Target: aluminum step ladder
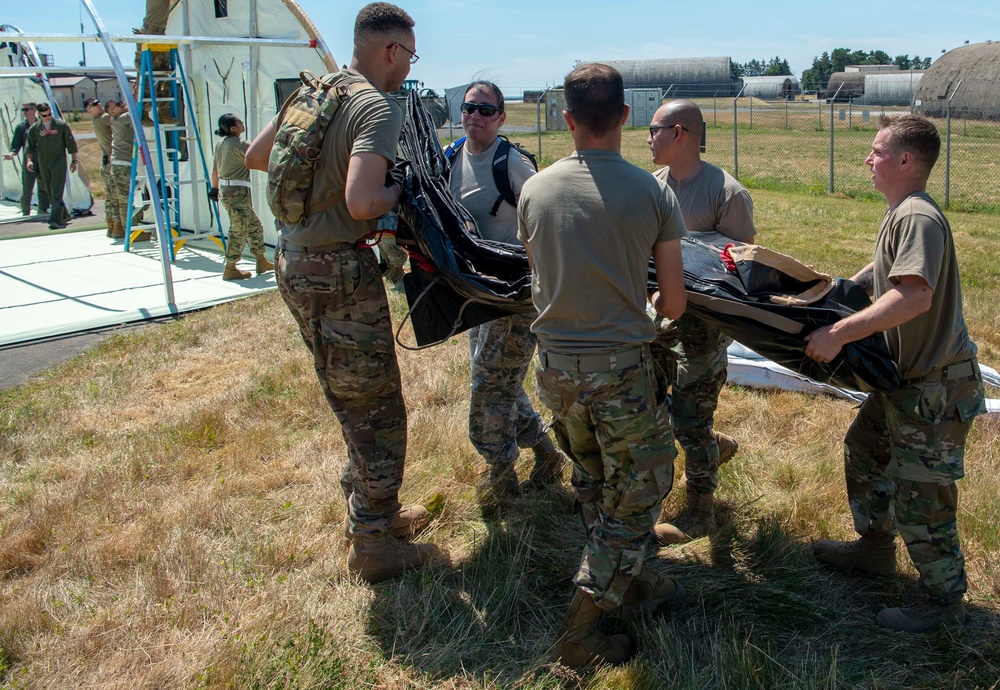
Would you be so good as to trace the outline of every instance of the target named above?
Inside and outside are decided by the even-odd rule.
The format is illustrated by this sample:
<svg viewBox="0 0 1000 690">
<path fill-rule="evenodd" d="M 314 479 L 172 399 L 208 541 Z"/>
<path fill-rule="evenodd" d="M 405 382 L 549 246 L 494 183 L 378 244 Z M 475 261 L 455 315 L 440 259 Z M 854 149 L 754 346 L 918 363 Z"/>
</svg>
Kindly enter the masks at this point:
<svg viewBox="0 0 1000 690">
<path fill-rule="evenodd" d="M 207 197 L 211 185 L 207 162 L 177 45 L 142 43 L 137 105 L 141 113 L 147 103 L 153 126 L 148 148 L 152 166 L 143 166 L 142 151 L 137 141 L 133 148 L 125 244 L 125 250 L 129 252 L 132 241 L 143 231 L 150 230 L 155 234 L 156 223 L 134 223 L 137 213 L 152 204 L 152 200 L 137 196 L 146 185 L 156 185 L 165 224 L 169 232 L 170 261 L 176 260 L 176 252 L 190 240 L 208 238 L 225 251 L 226 240 L 222 231 L 218 202 Z M 181 232 L 181 188 L 189 186 L 194 200 L 203 189 L 210 209 L 210 222 L 214 221 L 214 229 L 197 229 Z M 166 72 L 154 70 L 154 53 L 168 53 L 169 68 Z M 174 124 L 161 124 L 161 107 L 166 104 Z M 169 95 L 157 97 L 158 84 L 169 84 Z M 187 161 L 188 179 L 182 179 L 180 163 Z M 149 180 L 142 170 L 151 170 L 155 179 Z M 201 177 L 197 177 L 195 166 L 199 164 Z"/>
</svg>

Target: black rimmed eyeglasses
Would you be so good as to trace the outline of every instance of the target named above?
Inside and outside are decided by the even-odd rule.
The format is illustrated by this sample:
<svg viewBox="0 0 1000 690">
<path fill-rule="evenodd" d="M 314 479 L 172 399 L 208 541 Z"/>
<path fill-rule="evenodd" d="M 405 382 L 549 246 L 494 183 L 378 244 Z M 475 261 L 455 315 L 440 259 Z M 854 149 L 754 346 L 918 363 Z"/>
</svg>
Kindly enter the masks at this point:
<svg viewBox="0 0 1000 690">
<path fill-rule="evenodd" d="M 499 107 L 491 104 L 467 102 L 463 102 L 461 106 L 461 111 L 465 114 L 470 115 L 477 111 L 484 117 L 492 117 L 499 112 Z"/>
<path fill-rule="evenodd" d="M 396 43 L 389 44 L 386 48 L 390 50 L 393 46 L 398 45 L 409 53 L 410 53 L 409 64 L 415 64 L 419 60 L 419 56 L 413 51 L 401 43 L 396 42 Z"/>
<path fill-rule="evenodd" d="M 668 129 L 672 129 L 675 127 L 680 126 L 683 131 L 687 132 L 691 131 L 689 129 L 678 123 L 671 125 L 653 125 L 649 127 L 650 136 L 655 138 L 656 131 L 661 130 Z"/>
</svg>

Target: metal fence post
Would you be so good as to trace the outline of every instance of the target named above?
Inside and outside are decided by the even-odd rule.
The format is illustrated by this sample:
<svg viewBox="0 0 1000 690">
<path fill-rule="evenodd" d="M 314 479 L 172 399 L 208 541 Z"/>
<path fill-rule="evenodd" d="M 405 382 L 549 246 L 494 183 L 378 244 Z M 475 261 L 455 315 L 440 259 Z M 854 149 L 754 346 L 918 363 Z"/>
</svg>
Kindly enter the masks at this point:
<svg viewBox="0 0 1000 690">
<path fill-rule="evenodd" d="M 829 191 L 832 195 L 834 191 L 834 185 L 835 181 L 834 176 L 834 111 L 835 103 L 840 91 L 843 87 L 843 83 L 838 88 L 834 95 L 830 100 L 830 141 L 829 182 Z"/>
<path fill-rule="evenodd" d="M 946 133 L 945 179 L 944 208 L 947 209 L 950 207 L 950 155 L 951 133 L 951 103 L 962 83 L 960 79 L 951 95 L 946 102 L 946 119 L 947 117 Z"/>
<path fill-rule="evenodd" d="M 547 89 L 543 89 L 536 101 L 537 133 L 537 138 L 538 158 L 539 164 L 541 164 L 542 156 L 542 147 L 541 134 L 542 130 L 541 123 L 541 103 L 546 97 Z"/>
<path fill-rule="evenodd" d="M 744 86 L 733 100 L 733 112 L 734 118 L 733 122 L 734 140 L 734 147 L 733 151 L 734 157 L 734 172 L 733 174 L 736 179 L 739 179 L 738 152 L 738 123 L 737 106 L 738 100 L 746 87 Z"/>
</svg>

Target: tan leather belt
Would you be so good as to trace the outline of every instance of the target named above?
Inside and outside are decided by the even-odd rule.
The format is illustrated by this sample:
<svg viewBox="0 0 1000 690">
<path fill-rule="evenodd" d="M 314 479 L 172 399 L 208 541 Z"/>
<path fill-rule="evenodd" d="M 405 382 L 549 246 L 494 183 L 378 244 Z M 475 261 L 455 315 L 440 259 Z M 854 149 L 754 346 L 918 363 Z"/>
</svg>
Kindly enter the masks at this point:
<svg viewBox="0 0 1000 690">
<path fill-rule="evenodd" d="M 648 357 L 645 346 L 641 346 L 630 349 L 606 354 L 590 354 L 572 355 L 549 352 L 539 348 L 538 353 L 538 358 L 540 366 L 545 369 L 550 368 L 565 371 L 574 371 L 582 373 L 591 373 L 608 372 L 627 368 L 638 364 L 643 361 L 644 357 Z"/>
</svg>

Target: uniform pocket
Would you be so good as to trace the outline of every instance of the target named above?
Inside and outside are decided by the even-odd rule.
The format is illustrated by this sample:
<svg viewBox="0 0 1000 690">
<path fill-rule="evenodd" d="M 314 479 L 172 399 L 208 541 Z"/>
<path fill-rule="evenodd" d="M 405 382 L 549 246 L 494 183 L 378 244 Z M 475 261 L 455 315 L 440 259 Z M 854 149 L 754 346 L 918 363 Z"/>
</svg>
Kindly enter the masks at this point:
<svg viewBox="0 0 1000 690">
<path fill-rule="evenodd" d="M 391 332 L 384 328 L 360 322 L 321 319 L 322 336 L 327 348 L 327 360 L 326 377 L 332 391 L 339 397 L 347 400 L 378 396 L 400 377 Z"/>
</svg>

